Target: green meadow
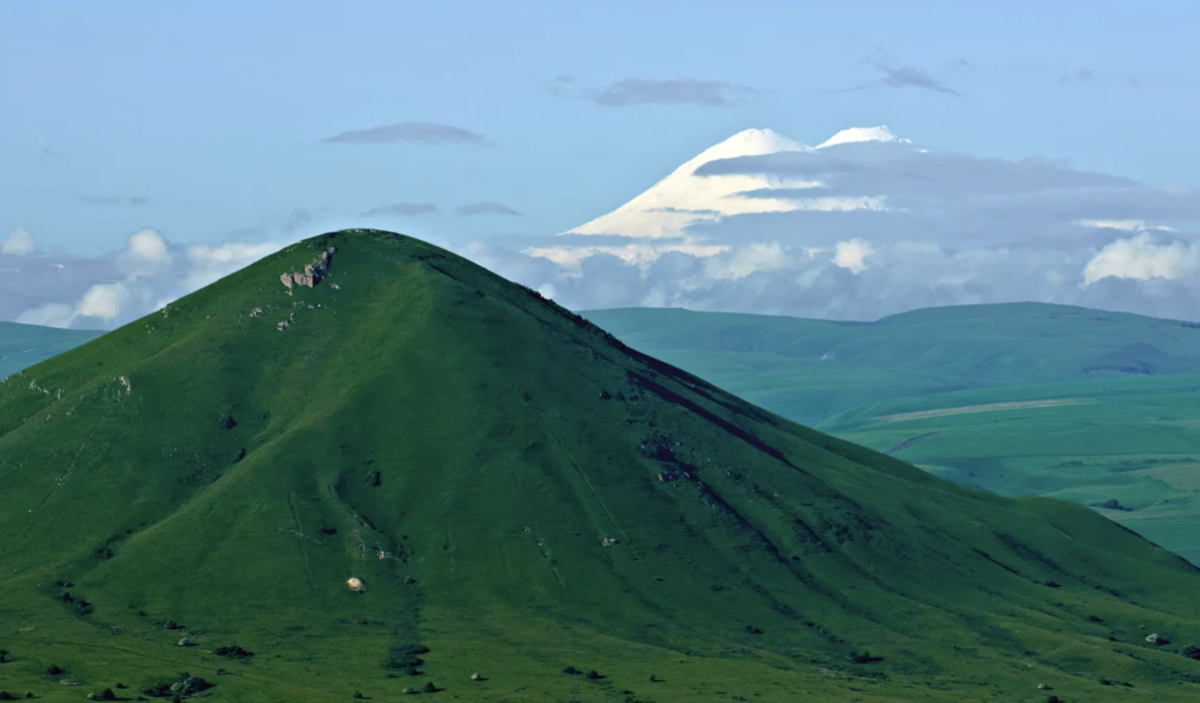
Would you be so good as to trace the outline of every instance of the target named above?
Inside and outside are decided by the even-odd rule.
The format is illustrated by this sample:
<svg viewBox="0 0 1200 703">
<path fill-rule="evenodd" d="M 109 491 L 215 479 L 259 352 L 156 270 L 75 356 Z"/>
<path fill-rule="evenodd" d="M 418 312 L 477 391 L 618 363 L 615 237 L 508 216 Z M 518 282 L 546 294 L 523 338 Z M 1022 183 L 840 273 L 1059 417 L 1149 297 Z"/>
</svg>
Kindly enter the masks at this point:
<svg viewBox="0 0 1200 703">
<path fill-rule="evenodd" d="M 905 461 L 791 421 L 620 341 L 602 327 L 444 250 L 405 236 L 351 229 L 302 241 L 138 321 L 8 377 L 0 391 L 0 697 L 53 701 L 189 699 L 248 702 L 397 700 L 661 702 L 728 701 L 1193 701 L 1200 697 L 1200 569 L 1088 508 L 1045 497 L 1013 498 L 940 478 Z M 827 416 L 857 432 L 885 424 L 878 412 Z"/>
<path fill-rule="evenodd" d="M 844 323 L 760 316 L 700 313 L 677 310 L 621 310 L 588 312 L 587 316 L 634 346 L 695 373 L 759 405 L 832 434 L 908 461 L 944 478 L 1006 496 L 1044 495 L 1084 504 L 1199 564 L 1200 505 L 1196 500 L 1200 482 L 1200 324 L 1052 305 L 1017 304 L 931 309 L 894 316 L 875 323 Z M 1114 500 L 1121 509 L 1102 508 Z"/>
</svg>

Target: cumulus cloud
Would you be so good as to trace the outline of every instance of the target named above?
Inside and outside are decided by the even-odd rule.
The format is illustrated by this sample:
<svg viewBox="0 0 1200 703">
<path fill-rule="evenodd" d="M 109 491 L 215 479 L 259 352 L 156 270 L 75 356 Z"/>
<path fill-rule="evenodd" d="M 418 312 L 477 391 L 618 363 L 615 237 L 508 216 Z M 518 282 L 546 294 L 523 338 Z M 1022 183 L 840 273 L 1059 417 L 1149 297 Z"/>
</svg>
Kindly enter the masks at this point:
<svg viewBox="0 0 1200 703">
<path fill-rule="evenodd" d="M 36 245 L 32 236 L 25 230 L 19 226 L 10 231 L 8 236 L 0 247 L 0 254 L 19 256 L 27 256 L 35 251 Z"/>
<path fill-rule="evenodd" d="M 104 329 L 128 322 L 152 311 L 171 301 L 205 286 L 281 248 L 280 242 L 201 244 L 185 247 L 172 244 L 157 230 L 142 229 L 129 236 L 123 249 L 106 256 L 86 258 L 25 257 L 17 268 L 6 268 L 4 259 L 0 257 L 0 268 L 5 268 L 6 274 L 0 285 L 0 318 L 24 323 L 63 327 Z"/>
<path fill-rule="evenodd" d="M 616 82 L 591 97 L 597 105 L 604 107 L 626 107 L 640 105 L 679 105 L 688 104 L 709 107 L 725 107 L 763 96 L 765 91 L 722 81 L 704 80 L 693 78 L 661 79 L 627 78 Z"/>
<path fill-rule="evenodd" d="M 348 131 L 323 139 L 327 143 L 356 144 L 383 144 L 404 142 L 434 145 L 457 144 L 484 145 L 488 142 L 480 135 L 467 129 L 445 124 L 422 122 L 404 122 L 395 124 Z"/>
<path fill-rule="evenodd" d="M 1194 279 L 1200 271 L 1200 241 L 1185 242 L 1178 240 L 1158 243 L 1150 232 L 1142 232 L 1133 238 L 1115 240 L 1103 248 L 1085 265 L 1082 283 L 1086 286 L 1107 277 L 1144 281 L 1157 278 L 1168 280 Z"/>
<path fill-rule="evenodd" d="M 472 216 L 482 214 L 497 214 L 511 216 L 520 216 L 521 213 L 505 205 L 494 202 L 481 202 L 471 204 L 463 205 L 457 208 L 457 212 L 463 216 Z"/>
</svg>

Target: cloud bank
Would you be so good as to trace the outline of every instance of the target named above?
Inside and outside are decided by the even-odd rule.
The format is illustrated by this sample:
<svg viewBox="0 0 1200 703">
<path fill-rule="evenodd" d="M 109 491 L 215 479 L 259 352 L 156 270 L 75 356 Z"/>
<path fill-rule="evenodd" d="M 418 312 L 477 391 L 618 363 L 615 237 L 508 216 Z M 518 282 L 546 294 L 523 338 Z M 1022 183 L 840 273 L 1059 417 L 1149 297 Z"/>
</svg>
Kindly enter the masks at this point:
<svg viewBox="0 0 1200 703">
<path fill-rule="evenodd" d="M 23 323 L 68 328 L 109 329 L 151 312 L 176 299 L 210 284 L 251 263 L 282 248 L 283 242 L 236 243 L 184 246 L 171 243 L 155 229 L 142 229 L 129 236 L 123 249 L 106 256 L 87 258 L 39 254 L 32 247 L 32 237 L 21 255 L 5 248 L 0 254 L 0 318 Z"/>
<path fill-rule="evenodd" d="M 1188 185 L 1148 185 L 1128 178 L 1073 168 L 1067 163 L 1037 158 L 1002 160 L 934 150 L 877 130 L 848 130 L 819 147 L 716 159 L 697 165 L 692 175 L 701 178 L 753 177 L 776 185 L 740 193 L 741 198 L 787 201 L 804 207 L 714 212 L 698 198 L 692 213 L 705 212 L 672 237 L 654 238 L 613 231 L 603 237 L 532 237 L 522 242 L 483 240 L 457 247 L 457 251 L 535 289 L 549 292 L 563 305 L 575 309 L 633 306 L 664 306 L 863 321 L 928 306 L 1034 301 L 1075 305 L 1200 321 L 1200 192 Z"/>
<path fill-rule="evenodd" d="M 902 139 L 883 128 L 846 130 L 814 148 L 760 136 L 758 153 L 737 139 L 688 163 L 684 189 L 657 198 L 602 232 L 434 241 L 575 310 L 635 306 L 656 306 L 867 321 L 921 307 L 1028 301 L 1061 303 L 1200 322 L 1200 188 L 1181 184 L 1155 185 L 1040 158 L 1002 160 L 943 151 Z M 297 210 L 274 240 L 184 246 L 151 229 L 131 233 L 121 250 L 101 258 L 57 257 L 44 251 L 26 230 L 14 229 L 0 245 L 0 319 L 64 326 L 111 328 L 218 279 L 300 237 L 316 233 L 317 224 L 307 210 Z M 662 233 L 637 218 L 659 216 L 654 204 L 680 211 L 680 227 Z M 379 214 L 421 214 L 425 204 L 401 203 L 377 209 Z M 509 213 L 512 209 L 494 202 L 460 207 L 460 213 Z M 322 216 L 321 231 L 362 224 L 360 219 Z M 700 187 L 706 179 L 748 184 L 742 192 Z M 755 207 L 764 200 L 779 207 Z"/>
</svg>

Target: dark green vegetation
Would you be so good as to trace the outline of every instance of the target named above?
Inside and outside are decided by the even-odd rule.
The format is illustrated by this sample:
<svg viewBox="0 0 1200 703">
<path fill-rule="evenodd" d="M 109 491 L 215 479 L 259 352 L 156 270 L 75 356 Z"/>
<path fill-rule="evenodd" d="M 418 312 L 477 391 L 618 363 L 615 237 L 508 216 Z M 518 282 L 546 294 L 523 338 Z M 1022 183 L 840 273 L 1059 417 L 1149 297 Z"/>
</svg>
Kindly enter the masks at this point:
<svg viewBox="0 0 1200 703">
<path fill-rule="evenodd" d="M 1093 507 L 1200 565 L 1200 395 L 1200 324 L 1042 304 L 1014 304 L 921 310 L 867 324 L 665 310 L 620 310 L 589 312 L 587 316 L 634 347 L 685 368 L 761 406 L 840 437 L 894 455 L 944 477 L 1008 496 L 1049 495 Z"/>
<path fill-rule="evenodd" d="M 575 315 L 458 257 L 413 239 L 372 231 L 348 231 L 306 240 L 146 318 L 25 371 L 49 396 L 18 377 L 0 385 L 0 644 L 12 660 L 0 666 L 0 691 L 32 691 L 46 700 L 82 700 L 88 692 L 260 701 L 394 700 L 403 695 L 479 701 L 980 700 L 1045 701 L 1044 683 L 1065 701 L 1194 700 L 1200 693 L 1200 662 L 1183 653 L 1200 639 L 1200 571 L 1086 508 L 1042 498 L 1011 500 L 947 482 L 905 463 L 792 423 L 627 347 Z M 300 269 L 334 246 L 332 265 L 315 287 L 284 288 L 279 275 Z"/>
<path fill-rule="evenodd" d="M 100 332 L 79 330 L 68 330 L 4 322 L 0 322 L 0 378 L 4 378 L 22 369 L 86 342 L 99 336 Z"/>
</svg>

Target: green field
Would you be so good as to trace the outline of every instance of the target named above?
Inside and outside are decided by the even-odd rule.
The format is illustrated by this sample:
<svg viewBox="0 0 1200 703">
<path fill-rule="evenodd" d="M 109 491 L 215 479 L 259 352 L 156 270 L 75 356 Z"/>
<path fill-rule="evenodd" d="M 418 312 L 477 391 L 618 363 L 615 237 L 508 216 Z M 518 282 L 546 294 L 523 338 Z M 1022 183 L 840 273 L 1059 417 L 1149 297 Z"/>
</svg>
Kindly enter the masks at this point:
<svg viewBox="0 0 1200 703">
<path fill-rule="evenodd" d="M 18 371 L 97 337 L 101 333 L 93 331 L 67 330 L 20 324 L 0 322 L 0 379 Z"/>
<path fill-rule="evenodd" d="M 1021 304 L 924 309 L 866 325 L 668 310 L 591 311 L 586 315 L 635 347 L 674 363 L 777 413 L 913 463 L 940 476 L 1005 496 L 1044 495 L 1096 506 L 1115 499 L 1124 510 L 1099 509 L 1103 514 L 1200 564 L 1200 425 L 1200 325 L 1062 306 Z"/>
<path fill-rule="evenodd" d="M 114 698 L 205 696 L 231 702 L 398 700 L 409 687 L 423 698 L 475 701 L 1048 701 L 1046 686 L 1064 701 L 1192 701 L 1200 697 L 1199 569 L 1084 507 L 1045 498 L 1012 499 L 949 482 L 897 459 L 797 425 L 639 352 L 548 300 L 436 247 L 398 235 L 353 229 L 306 240 L 122 328 L 0 382 L 0 678 L 0 691 L 68 702 L 111 688 Z M 328 276 L 313 287 L 280 283 L 336 246 Z"/>
</svg>

